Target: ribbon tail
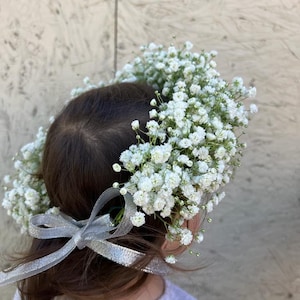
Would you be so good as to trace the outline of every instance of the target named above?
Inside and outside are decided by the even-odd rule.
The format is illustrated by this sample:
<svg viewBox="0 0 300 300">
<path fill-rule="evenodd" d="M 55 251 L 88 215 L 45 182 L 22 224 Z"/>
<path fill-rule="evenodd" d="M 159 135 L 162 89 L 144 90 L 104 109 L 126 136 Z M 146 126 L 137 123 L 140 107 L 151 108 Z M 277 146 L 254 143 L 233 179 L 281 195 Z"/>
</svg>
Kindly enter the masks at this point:
<svg viewBox="0 0 300 300">
<path fill-rule="evenodd" d="M 124 247 L 120 245 L 109 242 L 109 241 L 102 240 L 100 241 L 91 241 L 87 246 L 94 251 L 99 254 L 108 259 L 126 267 L 131 267 L 141 259 L 146 256 L 145 254 L 130 248 Z M 154 257 L 149 264 L 144 267 L 135 266 L 136 269 L 149 273 L 161 275 L 163 276 L 171 274 L 171 270 L 160 258 Z"/>
<path fill-rule="evenodd" d="M 63 260 L 74 250 L 76 246 L 73 240 L 70 240 L 61 248 L 53 253 L 43 257 L 27 263 L 21 265 L 8 272 L 0 272 L 0 286 L 10 284 L 30 277 L 45 271 L 61 262 Z"/>
</svg>

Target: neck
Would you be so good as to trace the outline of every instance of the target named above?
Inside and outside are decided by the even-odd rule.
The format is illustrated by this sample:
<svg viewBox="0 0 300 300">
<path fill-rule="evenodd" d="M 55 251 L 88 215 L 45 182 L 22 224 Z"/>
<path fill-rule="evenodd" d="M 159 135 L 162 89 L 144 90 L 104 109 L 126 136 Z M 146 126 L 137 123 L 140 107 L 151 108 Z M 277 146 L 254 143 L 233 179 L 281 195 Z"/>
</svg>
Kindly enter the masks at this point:
<svg viewBox="0 0 300 300">
<path fill-rule="evenodd" d="M 163 295 L 165 287 L 165 283 L 163 278 L 161 276 L 155 275 L 149 275 L 146 281 L 140 288 L 140 289 L 133 294 L 116 299 L 117 300 L 154 300 L 158 299 Z"/>
<path fill-rule="evenodd" d="M 156 300 L 160 298 L 163 294 L 165 289 L 165 284 L 164 279 L 160 276 L 150 274 L 144 284 L 133 294 L 127 295 L 117 298 L 113 299 L 116 300 Z M 54 298 L 56 299 L 54 300 L 70 300 L 72 299 L 65 296 L 58 296 Z M 124 290 L 124 294 L 126 293 Z"/>
</svg>

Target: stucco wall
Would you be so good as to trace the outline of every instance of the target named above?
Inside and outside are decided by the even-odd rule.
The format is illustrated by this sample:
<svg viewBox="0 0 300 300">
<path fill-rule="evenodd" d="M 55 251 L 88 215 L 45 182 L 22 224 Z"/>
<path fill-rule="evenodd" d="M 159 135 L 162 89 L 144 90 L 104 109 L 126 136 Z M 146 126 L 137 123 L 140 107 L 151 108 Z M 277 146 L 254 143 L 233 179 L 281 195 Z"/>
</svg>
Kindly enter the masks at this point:
<svg viewBox="0 0 300 300">
<path fill-rule="evenodd" d="M 132 53 L 140 45 L 151 41 L 168 44 L 176 37 L 175 44 L 189 39 L 195 45 L 195 49 L 218 50 L 218 69 L 224 77 L 229 79 L 236 75 L 242 76 L 246 83 L 256 85 L 258 92 L 257 103 L 260 110 L 249 127 L 247 136 L 248 148 L 243 161 L 243 166 L 238 172 L 234 182 L 227 190 L 227 198 L 213 215 L 213 223 L 208 226 L 205 243 L 201 245 L 201 260 L 210 266 L 202 270 L 174 277 L 175 280 L 199 299 L 219 300 L 247 299 L 251 300 L 300 298 L 300 146 L 300 18 L 300 2 L 296 0 L 256 0 L 250 1 L 228 0 L 115 0 L 85 0 L 39 0 L 0 0 L 0 167 L 0 177 L 10 172 L 12 167 L 11 156 L 26 142 L 31 141 L 39 126 L 47 123 L 48 117 L 59 110 L 73 87 L 80 85 L 82 78 L 88 75 L 96 81 L 111 78 L 115 67 L 120 67 L 133 57 Z M 1 208 L 0 231 L 0 252 L 9 251 L 14 248 L 20 249 L 20 237 L 12 222 Z M 10 299 L 13 288 L 0 288 L 0 299 Z"/>
</svg>

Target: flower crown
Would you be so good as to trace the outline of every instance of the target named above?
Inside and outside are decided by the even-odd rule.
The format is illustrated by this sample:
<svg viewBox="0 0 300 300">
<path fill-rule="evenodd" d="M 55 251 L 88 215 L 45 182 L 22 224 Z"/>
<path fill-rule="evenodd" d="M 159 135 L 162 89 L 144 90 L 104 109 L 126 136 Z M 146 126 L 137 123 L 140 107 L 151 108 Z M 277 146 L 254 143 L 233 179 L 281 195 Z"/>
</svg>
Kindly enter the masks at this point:
<svg viewBox="0 0 300 300">
<path fill-rule="evenodd" d="M 216 70 L 215 51 L 197 53 L 191 52 L 193 45 L 187 41 L 181 49 L 171 46 L 166 49 L 162 46 L 152 43 L 141 48 L 142 55 L 123 67 L 109 83 L 132 82 L 145 82 L 156 90 L 156 98 L 150 103 L 153 108 L 149 113 L 150 120 L 146 124 L 147 141 L 141 139 L 139 121 L 135 120 L 130 124 L 136 133 L 137 143 L 131 146 L 120 155 L 120 162 L 112 166 L 115 173 L 125 169 L 132 175 L 127 183 L 114 182 L 113 187 L 119 188 L 121 194 L 131 194 L 138 210 L 130 220 L 135 227 L 145 224 L 145 215 L 154 215 L 166 223 L 168 240 L 179 240 L 182 245 L 189 245 L 193 239 L 201 241 L 203 237 L 201 233 L 196 236 L 187 228 L 183 227 L 184 221 L 191 219 L 204 209 L 209 214 L 225 195 L 220 189 L 229 182 L 236 167 L 240 165 L 240 160 L 245 144 L 240 142 L 240 137 L 248 123 L 250 114 L 257 111 L 255 104 L 251 104 L 247 110 L 242 101 L 254 97 L 256 92 L 255 88 L 246 88 L 241 78 L 235 78 L 230 82 L 224 81 Z M 50 203 L 43 181 L 34 176 L 39 169 L 47 130 L 40 128 L 35 141 L 22 147 L 20 153 L 14 158 L 15 176 L 4 176 L 5 193 L 2 205 L 21 227 L 21 232 L 27 232 L 30 217 L 40 213 L 57 213 L 58 209 L 49 207 Z M 92 88 L 103 86 L 103 82 L 93 86 L 87 77 L 84 81 L 86 87 L 74 89 L 71 93 L 72 98 Z M 6 186 L 10 183 L 11 187 Z"/>
</svg>

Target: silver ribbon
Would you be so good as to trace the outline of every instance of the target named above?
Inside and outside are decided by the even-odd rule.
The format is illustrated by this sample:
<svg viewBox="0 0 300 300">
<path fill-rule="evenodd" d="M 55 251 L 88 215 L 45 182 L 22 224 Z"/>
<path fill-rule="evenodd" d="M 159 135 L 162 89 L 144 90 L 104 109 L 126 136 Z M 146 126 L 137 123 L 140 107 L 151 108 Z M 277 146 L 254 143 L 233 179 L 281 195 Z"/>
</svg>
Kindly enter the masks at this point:
<svg viewBox="0 0 300 300">
<path fill-rule="evenodd" d="M 33 276 L 49 269 L 64 260 L 76 247 L 80 249 L 87 247 L 110 260 L 127 267 L 131 267 L 137 260 L 143 258 L 146 254 L 106 241 L 109 239 L 123 236 L 130 232 L 133 226 L 130 219 L 136 212 L 136 208 L 131 195 L 127 193 L 124 197 L 125 204 L 123 217 L 120 223 L 115 227 L 111 222 L 109 214 L 104 215 L 97 217 L 97 215 L 107 202 L 120 195 L 119 189 L 109 188 L 102 193 L 96 202 L 88 220 L 77 221 L 62 213 L 57 215 L 45 214 L 36 215 L 31 218 L 29 228 L 29 232 L 32 237 L 39 239 L 46 239 L 61 238 L 65 237 L 70 239 L 62 248 L 48 255 L 30 262 L 21 265 L 8 272 L 0 272 L 0 286 L 5 285 Z M 145 268 L 141 268 L 142 271 L 155 274 L 165 275 L 169 273 L 169 268 L 158 258 L 154 258 Z"/>
</svg>

